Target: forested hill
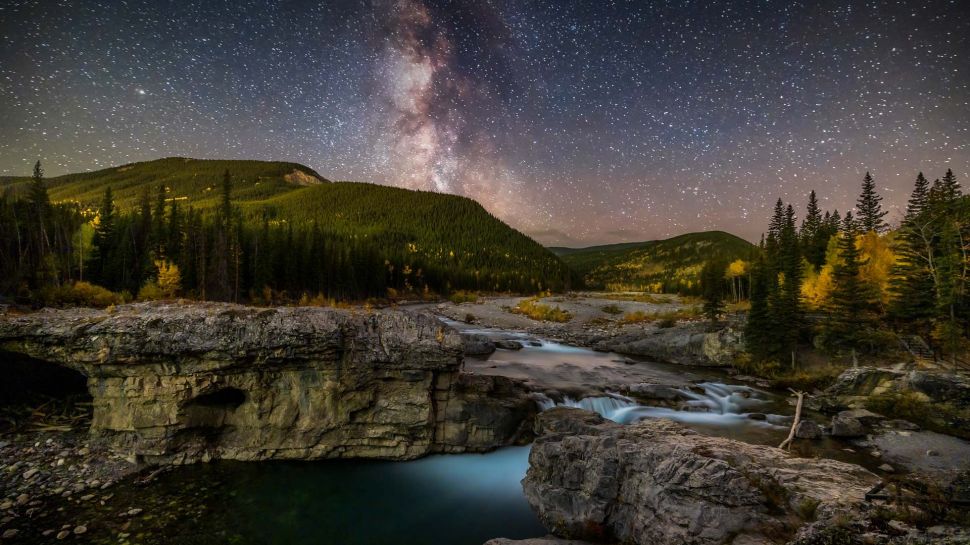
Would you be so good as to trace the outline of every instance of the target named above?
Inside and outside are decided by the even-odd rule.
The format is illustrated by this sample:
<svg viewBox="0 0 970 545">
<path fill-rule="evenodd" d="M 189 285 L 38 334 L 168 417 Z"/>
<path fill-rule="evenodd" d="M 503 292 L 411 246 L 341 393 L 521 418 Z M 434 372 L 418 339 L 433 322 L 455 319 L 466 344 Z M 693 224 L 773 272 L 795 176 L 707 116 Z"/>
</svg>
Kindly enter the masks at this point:
<svg viewBox="0 0 970 545">
<path fill-rule="evenodd" d="M 204 160 L 176 157 L 128 164 L 90 172 L 69 174 L 46 179 L 45 184 L 52 202 L 75 201 L 86 207 L 96 207 L 101 201 L 106 187 L 111 187 L 116 206 L 120 209 L 133 208 L 147 188 L 153 190 L 160 184 L 167 186 L 169 199 L 175 198 L 197 209 L 214 207 L 219 201 L 219 184 L 225 171 L 229 170 L 233 177 L 233 202 L 243 202 L 263 199 L 306 186 L 322 184 L 328 181 L 311 169 L 297 163 L 241 160 Z M 31 181 L 31 177 L 0 177 L 0 185 L 15 195 L 23 194 Z"/>
<path fill-rule="evenodd" d="M 216 161 L 172 158 L 41 180 L 44 194 L 32 178 L 0 179 L 5 194 L 0 202 L 2 240 L 10 243 L 0 250 L 1 293 L 29 293 L 49 285 L 64 286 L 82 278 L 116 291 L 136 294 L 158 279 L 161 268 L 176 265 L 180 276 L 179 295 L 209 299 L 290 301 L 304 296 L 343 299 L 452 293 L 457 290 L 533 292 L 568 289 L 574 276 L 558 256 L 490 214 L 479 203 L 464 197 L 354 182 L 329 182 L 307 167 L 292 163 L 249 161 Z M 21 232 L 35 230 L 30 243 L 16 244 Z M 30 219 L 38 211 L 45 224 Z"/>
<path fill-rule="evenodd" d="M 719 230 L 686 234 L 663 240 L 606 245 L 575 249 L 556 247 L 549 249 L 562 258 L 577 275 L 581 276 L 589 288 L 616 290 L 640 290 L 656 292 L 679 292 L 690 293 L 696 290 L 701 269 L 705 262 L 712 260 L 727 261 L 750 258 L 756 246 L 734 235 Z"/>
</svg>

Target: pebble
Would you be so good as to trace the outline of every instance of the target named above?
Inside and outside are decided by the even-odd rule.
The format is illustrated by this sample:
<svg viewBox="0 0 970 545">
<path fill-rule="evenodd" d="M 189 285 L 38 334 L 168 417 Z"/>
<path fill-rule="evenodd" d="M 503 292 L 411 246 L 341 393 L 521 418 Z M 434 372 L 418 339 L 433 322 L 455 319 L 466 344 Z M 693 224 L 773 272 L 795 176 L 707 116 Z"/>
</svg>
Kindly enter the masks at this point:
<svg viewBox="0 0 970 545">
<path fill-rule="evenodd" d="M 18 495 L 16 499 L 18 505 L 23 505 L 29 502 L 29 496 L 25 493 L 21 493 L 23 494 Z"/>
<path fill-rule="evenodd" d="M 43 537 L 48 537 L 53 534 L 54 534 L 55 530 L 51 529 L 49 529 L 42 532 L 42 534 Z"/>
<path fill-rule="evenodd" d="M 929 457 L 935 456 L 939 456 L 940 454 L 936 451 L 931 449 L 926 451 L 926 456 L 931 456 Z"/>
<path fill-rule="evenodd" d="M 78 525 L 73 530 L 75 534 L 79 535 L 83 534 L 87 532 L 87 527 L 83 525 Z"/>
<path fill-rule="evenodd" d="M 11 501 L 7 500 L 2 503 L 0 503 L 0 510 L 5 510 L 9 509 L 13 507 L 13 503 Z"/>
<path fill-rule="evenodd" d="M 2 537 L 4 539 L 10 539 L 14 537 L 19 533 L 19 529 L 7 529 L 7 530 L 3 532 Z"/>
<path fill-rule="evenodd" d="M 892 465 L 884 463 L 877 468 L 880 470 L 889 473 L 891 473 L 895 472 L 895 468 Z"/>
<path fill-rule="evenodd" d="M 81 496 L 80 500 L 83 501 L 88 501 L 94 498 L 94 494 L 87 494 L 83 496 Z"/>
<path fill-rule="evenodd" d="M 28 480 L 38 473 L 39 470 L 35 468 L 32 468 L 23 473 L 22 477 L 24 480 Z"/>
<path fill-rule="evenodd" d="M 67 538 L 70 534 L 71 533 L 67 530 L 62 530 L 56 535 L 56 539 L 61 540 L 63 540 Z"/>
<path fill-rule="evenodd" d="M 131 508 L 127 513 L 128 516 L 136 516 L 143 512 L 143 509 L 139 508 Z"/>
</svg>

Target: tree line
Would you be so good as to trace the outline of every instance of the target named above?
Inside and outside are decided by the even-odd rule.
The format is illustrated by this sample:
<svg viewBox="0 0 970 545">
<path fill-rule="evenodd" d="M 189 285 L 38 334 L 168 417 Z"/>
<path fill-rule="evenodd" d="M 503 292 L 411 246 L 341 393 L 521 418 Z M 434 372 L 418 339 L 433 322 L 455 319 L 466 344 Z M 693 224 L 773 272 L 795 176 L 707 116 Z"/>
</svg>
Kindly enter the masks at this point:
<svg viewBox="0 0 970 545">
<path fill-rule="evenodd" d="M 570 282 L 569 271 L 556 260 L 528 271 L 464 255 L 438 259 L 415 251 L 416 243 L 401 232 L 384 232 L 377 221 L 367 230 L 339 227 L 304 217 L 296 221 L 272 211 L 243 210 L 233 202 L 233 176 L 226 170 L 218 187 L 220 199 L 217 206 L 205 210 L 183 205 L 162 183 L 145 189 L 134 209 L 119 210 L 109 184 L 96 210 L 86 210 L 74 202 L 50 203 L 39 161 L 28 189 L 21 197 L 5 192 L 0 201 L 0 292 L 32 302 L 87 302 L 78 290 L 92 290 L 110 300 L 100 289 L 118 295 L 117 300 L 150 299 L 179 296 L 207 300 L 273 303 L 302 301 L 315 303 L 401 296 L 422 296 L 466 290 L 533 292 L 548 288 L 561 289 Z M 533 256 L 511 256 L 508 261 L 528 259 L 538 262 Z M 471 236 L 463 232 L 451 236 Z"/>
<path fill-rule="evenodd" d="M 748 352 L 759 361 L 787 361 L 800 346 L 809 345 L 843 357 L 877 354 L 895 346 L 900 336 L 919 336 L 929 341 L 937 353 L 956 358 L 966 350 L 970 326 L 970 302 L 967 295 L 970 284 L 970 197 L 965 196 L 951 169 L 932 183 L 920 172 L 899 228 L 890 230 L 873 177 L 867 172 L 854 210 L 841 215 L 838 210 L 822 212 L 815 191 L 810 192 L 804 217 L 799 224 L 794 205 L 778 200 L 757 256 L 747 266 L 749 308 L 744 335 Z M 727 264 L 708 261 L 701 274 L 705 313 L 714 320 L 723 310 L 728 293 L 737 300 L 739 263 Z"/>
</svg>

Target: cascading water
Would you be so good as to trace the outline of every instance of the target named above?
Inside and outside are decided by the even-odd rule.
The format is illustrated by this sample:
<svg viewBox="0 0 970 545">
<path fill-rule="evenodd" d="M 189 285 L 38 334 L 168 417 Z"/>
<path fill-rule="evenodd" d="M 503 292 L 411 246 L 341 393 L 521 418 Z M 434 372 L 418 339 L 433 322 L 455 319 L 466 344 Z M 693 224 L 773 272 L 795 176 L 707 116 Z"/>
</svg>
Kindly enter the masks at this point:
<svg viewBox="0 0 970 545">
<path fill-rule="evenodd" d="M 647 418 L 666 418 L 690 424 L 734 425 L 749 422 L 756 425 L 780 425 L 785 423 L 786 417 L 775 415 L 766 415 L 764 421 L 756 421 L 749 418 L 754 409 L 770 403 L 767 393 L 747 386 L 708 382 L 697 384 L 703 390 L 703 394 L 687 388 L 675 389 L 683 396 L 679 408 L 645 406 L 628 397 L 613 393 L 603 396 L 589 397 L 577 400 L 567 397 L 559 403 L 545 396 L 540 396 L 537 402 L 543 411 L 556 406 L 574 407 L 592 411 L 604 417 L 622 424 L 628 424 Z"/>
</svg>

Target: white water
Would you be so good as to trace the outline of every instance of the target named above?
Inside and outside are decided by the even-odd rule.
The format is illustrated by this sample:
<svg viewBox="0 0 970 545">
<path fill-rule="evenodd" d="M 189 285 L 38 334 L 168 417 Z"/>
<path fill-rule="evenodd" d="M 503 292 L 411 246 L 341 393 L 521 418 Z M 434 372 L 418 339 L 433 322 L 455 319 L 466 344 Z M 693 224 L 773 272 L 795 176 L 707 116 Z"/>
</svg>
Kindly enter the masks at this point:
<svg viewBox="0 0 970 545">
<path fill-rule="evenodd" d="M 700 393 L 684 388 L 678 390 L 686 400 L 681 402 L 680 410 L 666 407 L 655 407 L 641 405 L 631 398 L 610 392 L 607 396 L 588 397 L 578 400 L 566 397 L 560 403 L 542 395 L 538 401 L 541 410 L 547 410 L 556 406 L 579 408 L 595 412 L 606 418 L 622 424 L 632 423 L 648 418 L 666 418 L 689 424 L 704 424 L 728 426 L 746 424 L 768 426 L 780 425 L 786 418 L 778 415 L 767 415 L 766 421 L 753 420 L 748 417 L 757 408 L 770 403 L 767 393 L 747 386 L 708 382 L 698 384 L 705 392 Z"/>
</svg>

